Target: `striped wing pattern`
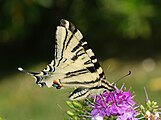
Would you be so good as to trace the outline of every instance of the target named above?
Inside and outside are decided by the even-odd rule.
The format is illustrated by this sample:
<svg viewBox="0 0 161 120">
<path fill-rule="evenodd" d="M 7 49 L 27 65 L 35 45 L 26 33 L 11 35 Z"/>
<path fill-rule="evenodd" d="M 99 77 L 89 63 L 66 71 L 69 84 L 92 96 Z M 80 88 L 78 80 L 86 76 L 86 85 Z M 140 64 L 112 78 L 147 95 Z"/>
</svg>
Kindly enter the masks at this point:
<svg viewBox="0 0 161 120">
<path fill-rule="evenodd" d="M 62 19 L 59 26 L 57 26 L 56 36 L 55 41 L 55 52 L 54 59 L 45 69 L 40 72 L 36 73 L 32 72 L 29 72 L 20 68 L 18 69 L 31 75 L 36 79 L 36 83 L 43 87 L 43 86 L 52 87 L 56 87 L 58 90 L 62 87 L 71 86 L 75 86 L 77 87 L 70 96 L 70 99 L 75 100 L 77 100 L 85 98 L 94 93 L 103 89 L 113 90 L 114 89 L 112 85 L 108 82 L 107 82 L 103 71 L 94 54 L 84 39 L 82 34 L 81 33 L 73 24 L 66 20 Z"/>
</svg>

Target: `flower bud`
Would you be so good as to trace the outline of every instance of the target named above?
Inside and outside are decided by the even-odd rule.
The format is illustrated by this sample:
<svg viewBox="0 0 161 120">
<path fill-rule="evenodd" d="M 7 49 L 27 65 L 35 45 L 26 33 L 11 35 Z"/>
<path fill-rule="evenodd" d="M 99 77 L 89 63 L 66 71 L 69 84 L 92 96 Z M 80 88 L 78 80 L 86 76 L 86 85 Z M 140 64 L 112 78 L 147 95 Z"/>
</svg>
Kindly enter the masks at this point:
<svg viewBox="0 0 161 120">
<path fill-rule="evenodd" d="M 145 109 L 143 105 L 140 105 L 140 109 L 145 112 Z"/>
<path fill-rule="evenodd" d="M 151 102 L 149 99 L 146 104 L 147 104 L 148 107 L 150 107 L 152 103 Z"/>
<path fill-rule="evenodd" d="M 74 113 L 70 111 L 67 111 L 67 114 L 72 117 L 74 116 Z"/>
<path fill-rule="evenodd" d="M 79 108 L 81 109 L 82 107 L 82 105 L 78 102 L 73 101 L 73 103 L 74 107 Z"/>
<path fill-rule="evenodd" d="M 66 100 L 66 104 L 71 108 L 74 108 L 73 104 L 71 103 L 73 102 L 67 101 Z"/>
</svg>

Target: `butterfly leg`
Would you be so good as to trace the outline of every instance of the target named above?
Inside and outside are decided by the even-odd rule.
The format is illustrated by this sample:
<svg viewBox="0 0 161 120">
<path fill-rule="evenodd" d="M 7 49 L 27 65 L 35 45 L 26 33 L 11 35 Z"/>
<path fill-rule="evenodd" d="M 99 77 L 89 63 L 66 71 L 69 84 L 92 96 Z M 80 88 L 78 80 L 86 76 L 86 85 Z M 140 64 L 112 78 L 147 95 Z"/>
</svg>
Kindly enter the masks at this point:
<svg viewBox="0 0 161 120">
<path fill-rule="evenodd" d="M 98 82 L 98 86 L 101 86 L 102 85 L 102 81 L 100 79 Z"/>
</svg>

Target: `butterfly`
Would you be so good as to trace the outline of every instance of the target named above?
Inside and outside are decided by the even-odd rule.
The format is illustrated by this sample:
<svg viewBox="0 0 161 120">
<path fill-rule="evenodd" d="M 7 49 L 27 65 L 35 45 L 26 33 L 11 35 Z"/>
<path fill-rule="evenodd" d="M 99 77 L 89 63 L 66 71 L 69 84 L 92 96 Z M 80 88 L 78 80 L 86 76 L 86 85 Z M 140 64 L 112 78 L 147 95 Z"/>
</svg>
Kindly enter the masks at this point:
<svg viewBox="0 0 161 120">
<path fill-rule="evenodd" d="M 105 74 L 104 74 L 103 70 L 100 65 L 92 50 L 88 45 L 80 31 L 70 22 L 66 20 L 62 19 L 61 21 L 60 19 L 60 24 L 57 28 L 55 36 L 55 51 L 54 58 L 51 63 L 47 65 L 47 67 L 39 72 L 32 72 L 25 70 L 20 67 L 19 66 L 18 70 L 26 73 L 29 74 L 35 78 L 36 82 L 36 84 L 40 85 L 42 87 L 46 86 L 49 87 L 55 87 L 56 89 L 60 89 L 64 87 L 76 87 L 76 89 L 70 94 L 69 98 L 72 100 L 79 100 L 84 99 L 94 94 L 98 94 L 99 92 L 103 90 L 114 91 L 115 89 L 114 85 L 106 80 Z"/>
</svg>

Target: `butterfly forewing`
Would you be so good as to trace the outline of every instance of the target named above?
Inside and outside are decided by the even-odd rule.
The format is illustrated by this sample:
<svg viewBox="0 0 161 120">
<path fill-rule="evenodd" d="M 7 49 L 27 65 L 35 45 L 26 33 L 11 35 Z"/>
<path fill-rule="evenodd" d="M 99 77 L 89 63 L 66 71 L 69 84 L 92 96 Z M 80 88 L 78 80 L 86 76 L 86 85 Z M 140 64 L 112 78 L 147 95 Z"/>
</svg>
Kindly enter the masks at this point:
<svg viewBox="0 0 161 120">
<path fill-rule="evenodd" d="M 63 86 L 74 86 L 72 85 L 79 86 L 90 87 L 94 85 L 95 84 L 86 84 L 86 82 L 88 83 L 98 81 L 99 77 L 98 73 L 97 73 L 93 63 L 92 63 L 90 58 L 86 53 L 85 49 L 81 46 L 80 41 L 78 41 L 78 39 L 82 39 L 83 37 L 82 35 L 76 28 L 74 32 L 73 32 L 65 26 L 59 26 L 57 27 L 56 38 L 56 47 L 55 45 L 56 50 L 55 57 L 56 55 L 55 63 L 56 63 L 54 67 L 56 68 L 55 72 L 53 73 L 53 77 L 50 78 L 58 80 L 62 85 Z M 76 49 L 79 43 L 80 44 L 79 48 Z M 63 34 L 63 36 L 61 39 L 61 34 Z M 68 25 L 70 23 L 66 21 Z"/>
</svg>

